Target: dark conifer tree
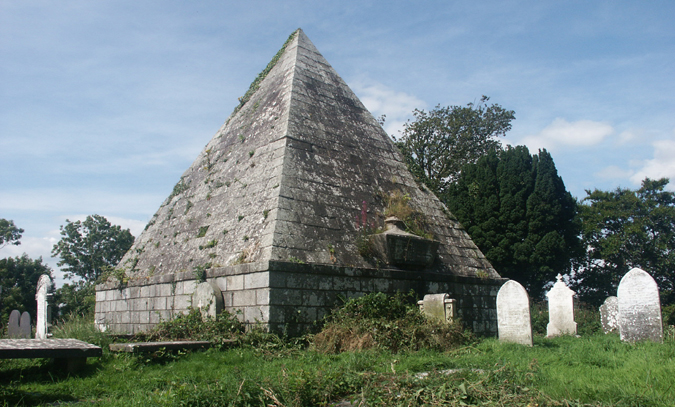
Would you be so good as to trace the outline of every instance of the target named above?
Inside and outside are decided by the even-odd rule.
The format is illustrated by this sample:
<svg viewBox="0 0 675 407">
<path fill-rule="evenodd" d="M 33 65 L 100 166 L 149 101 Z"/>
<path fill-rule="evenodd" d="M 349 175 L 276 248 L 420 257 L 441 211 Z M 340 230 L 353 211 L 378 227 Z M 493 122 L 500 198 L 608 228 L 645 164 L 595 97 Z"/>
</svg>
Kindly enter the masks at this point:
<svg viewBox="0 0 675 407">
<path fill-rule="evenodd" d="M 488 154 L 473 164 L 467 165 L 456 183 L 449 187 L 443 198 L 447 206 L 465 227 L 472 238 L 501 275 L 518 281 L 524 285 L 533 298 L 542 298 L 543 286 L 559 273 L 565 274 L 570 271 L 571 259 L 580 255 L 579 231 L 580 226 L 577 220 L 577 202 L 566 189 L 558 174 L 550 154 L 544 150 L 532 157 L 524 145 Z"/>
</svg>

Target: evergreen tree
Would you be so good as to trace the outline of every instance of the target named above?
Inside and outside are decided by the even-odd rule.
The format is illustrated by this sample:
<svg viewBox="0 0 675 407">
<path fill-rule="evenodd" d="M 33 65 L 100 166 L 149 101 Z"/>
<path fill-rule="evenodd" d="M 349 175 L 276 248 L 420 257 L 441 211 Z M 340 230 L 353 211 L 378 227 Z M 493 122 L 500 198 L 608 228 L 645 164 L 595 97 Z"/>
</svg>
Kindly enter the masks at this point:
<svg viewBox="0 0 675 407">
<path fill-rule="evenodd" d="M 474 241 L 501 275 L 515 280 L 524 285 L 533 298 L 543 298 L 543 286 L 554 279 L 557 273 L 565 274 L 570 271 L 571 260 L 579 255 L 581 246 L 578 237 L 580 225 L 577 219 L 577 205 L 575 199 L 566 190 L 549 153 L 543 150 L 533 157 L 525 146 L 517 146 L 498 152 L 490 152 L 475 163 L 465 166 L 457 182 L 449 187 L 442 198 L 451 211 L 465 227 Z"/>
</svg>

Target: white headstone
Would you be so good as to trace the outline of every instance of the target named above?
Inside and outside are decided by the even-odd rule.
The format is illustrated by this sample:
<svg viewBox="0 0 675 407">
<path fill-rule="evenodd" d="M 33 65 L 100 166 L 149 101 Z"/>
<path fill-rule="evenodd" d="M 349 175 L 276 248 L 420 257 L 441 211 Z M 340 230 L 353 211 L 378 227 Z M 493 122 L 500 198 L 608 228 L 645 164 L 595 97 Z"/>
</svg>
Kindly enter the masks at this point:
<svg viewBox="0 0 675 407">
<path fill-rule="evenodd" d="M 50 315 L 49 298 L 53 289 L 53 284 L 50 276 L 45 274 L 40 276 L 37 286 L 36 295 L 37 306 L 36 327 L 36 339 L 45 339 L 49 336 L 48 331 L 49 324 L 51 320 Z"/>
<path fill-rule="evenodd" d="M 600 311 L 601 321 L 602 326 L 604 334 L 613 333 L 611 332 L 617 333 L 619 329 L 618 326 L 618 298 L 614 296 L 609 296 L 602 305 L 599 310 Z"/>
<path fill-rule="evenodd" d="M 638 268 L 634 268 L 621 278 L 618 289 L 618 307 L 619 313 L 618 322 L 621 340 L 631 342 L 649 339 L 656 342 L 663 342 L 663 337 L 661 311 L 658 287 L 653 278 L 646 272 Z"/>
<path fill-rule="evenodd" d="M 549 310 L 549 322 L 547 326 L 547 337 L 552 337 L 567 334 L 575 335 L 577 332 L 577 325 L 574 319 L 574 299 L 575 292 L 566 286 L 562 280 L 562 276 L 558 273 L 557 281 L 551 290 L 547 293 Z"/>
<path fill-rule="evenodd" d="M 509 280 L 499 290 L 496 301 L 498 321 L 498 330 L 499 340 L 503 342 L 513 342 L 525 345 L 532 346 L 532 333 L 530 311 L 529 297 L 526 291 L 522 285 L 515 281 Z"/>
<path fill-rule="evenodd" d="M 28 339 L 31 337 L 31 319 L 29 313 L 25 310 L 21 315 L 19 329 L 19 338 L 23 338 Z"/>
<path fill-rule="evenodd" d="M 20 322 L 21 314 L 19 310 L 14 310 L 10 313 L 7 330 L 7 334 L 8 338 L 20 338 Z"/>
<path fill-rule="evenodd" d="M 203 282 L 198 284 L 192 296 L 192 306 L 199 309 L 203 318 L 210 317 L 215 318 L 217 314 L 221 312 L 223 308 L 223 300 L 221 291 L 217 285 L 207 282 Z"/>
</svg>

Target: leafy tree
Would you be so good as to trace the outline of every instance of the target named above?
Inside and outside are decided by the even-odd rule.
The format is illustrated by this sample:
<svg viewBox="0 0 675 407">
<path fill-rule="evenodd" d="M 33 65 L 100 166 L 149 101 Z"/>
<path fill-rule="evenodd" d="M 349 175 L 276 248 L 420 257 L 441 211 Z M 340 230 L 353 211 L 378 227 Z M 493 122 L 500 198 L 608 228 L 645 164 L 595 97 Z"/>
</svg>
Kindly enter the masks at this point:
<svg viewBox="0 0 675 407">
<path fill-rule="evenodd" d="M 666 177 L 655 181 L 646 177 L 639 189 L 635 190 L 619 188 L 613 191 L 586 191 L 587 196 L 582 202 L 580 214 L 583 224 L 583 241 L 587 251 L 585 261 L 578 265 L 577 280 L 575 287 L 582 299 L 599 305 L 608 295 L 615 295 L 618 284 L 623 275 L 634 267 L 638 267 L 650 273 L 658 283 L 665 304 L 675 302 L 675 193 L 664 190 L 669 181 Z"/>
<path fill-rule="evenodd" d="M 84 222 L 77 221 L 73 222 L 66 220 L 66 225 L 60 227 L 61 239 L 51 250 L 54 257 L 58 256 L 62 259 L 57 263 L 66 272 L 65 277 L 71 279 L 79 277 L 86 282 L 94 283 L 102 273 L 116 265 L 133 244 L 134 238 L 128 229 L 124 230 L 119 226 L 111 224 L 105 217 L 98 215 L 91 215 L 86 218 Z"/>
<path fill-rule="evenodd" d="M 552 157 L 545 149 L 532 157 L 525 146 L 518 146 L 499 151 L 491 151 L 474 163 L 464 167 L 456 183 L 449 186 L 441 198 L 466 229 L 469 234 L 498 272 L 504 277 L 513 279 L 524 285 L 533 298 L 542 298 L 544 285 L 553 280 L 558 273 L 565 274 L 570 271 L 572 260 L 580 256 L 581 248 L 579 240 L 580 226 L 577 217 L 577 202 L 566 189 L 562 180 L 558 175 Z"/>
<path fill-rule="evenodd" d="M 10 312 L 15 309 L 22 311 L 28 311 L 33 321 L 36 316 L 37 308 L 35 297 L 38 280 L 42 274 L 47 274 L 51 276 L 51 270 L 47 265 L 42 262 L 42 258 L 34 259 L 29 258 L 26 253 L 19 257 L 0 259 L 0 285 L 2 288 L 1 299 L 2 297 L 0 320 L 5 323 L 8 319 Z"/>
<path fill-rule="evenodd" d="M 417 179 L 438 195 L 443 193 L 448 186 L 455 181 L 466 164 L 473 163 L 488 152 L 500 150 L 501 146 L 497 139 L 511 129 L 511 121 L 515 119 L 514 111 L 505 110 L 497 104 L 487 105 L 488 97 L 483 96 L 478 104 L 470 103 L 466 106 L 457 106 L 443 107 L 439 105 L 428 113 L 423 110 L 414 110 L 415 121 L 405 123 L 402 137 L 397 143 L 410 170 Z"/>
<path fill-rule="evenodd" d="M 56 290 L 54 300 L 58 307 L 58 313 L 61 318 L 67 318 L 71 315 L 83 315 L 88 316 L 94 311 L 95 303 L 95 284 L 91 282 L 86 282 L 81 280 L 71 284 L 65 284 Z"/>
<path fill-rule="evenodd" d="M 8 245 L 20 245 L 20 239 L 24 230 L 17 227 L 12 220 L 7 220 L 0 217 L 0 249 Z"/>
</svg>

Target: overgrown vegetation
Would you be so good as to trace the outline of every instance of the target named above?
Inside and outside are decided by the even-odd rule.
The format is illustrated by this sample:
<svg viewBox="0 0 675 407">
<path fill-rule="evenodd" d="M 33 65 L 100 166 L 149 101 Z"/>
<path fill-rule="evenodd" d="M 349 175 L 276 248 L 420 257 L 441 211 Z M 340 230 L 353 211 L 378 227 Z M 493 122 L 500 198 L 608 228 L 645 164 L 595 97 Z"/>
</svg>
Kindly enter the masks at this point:
<svg viewBox="0 0 675 407">
<path fill-rule="evenodd" d="M 390 296 L 383 293 L 373 293 L 347 301 L 344 306 L 336 310 L 327 318 L 324 328 L 314 338 L 313 349 L 326 353 L 335 353 L 371 349 L 385 349 L 392 352 L 411 351 L 425 349 L 445 351 L 472 341 L 472 335 L 464 330 L 460 323 L 450 324 L 428 320 L 418 310 L 413 293 Z"/>
</svg>

